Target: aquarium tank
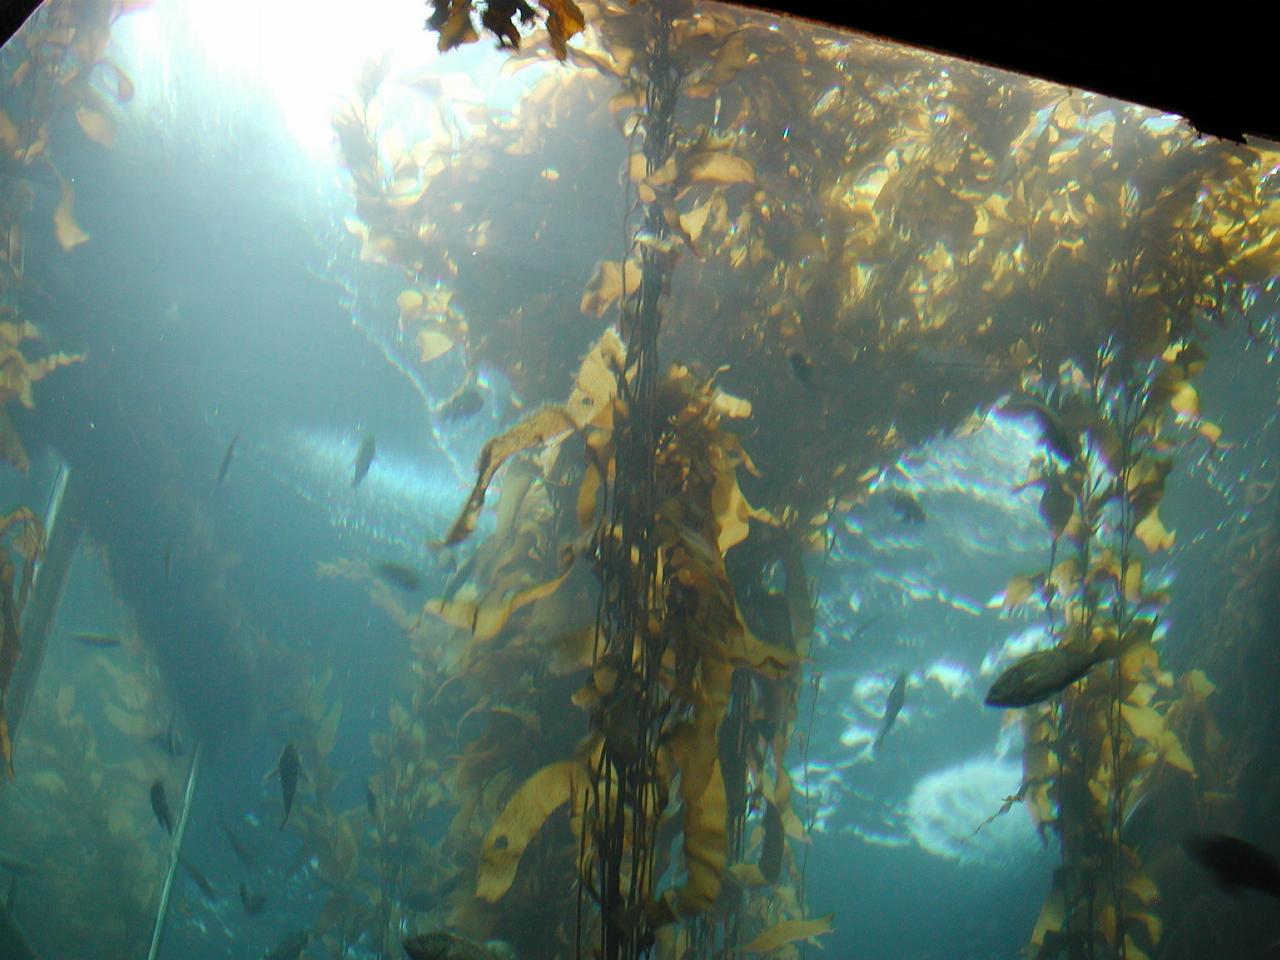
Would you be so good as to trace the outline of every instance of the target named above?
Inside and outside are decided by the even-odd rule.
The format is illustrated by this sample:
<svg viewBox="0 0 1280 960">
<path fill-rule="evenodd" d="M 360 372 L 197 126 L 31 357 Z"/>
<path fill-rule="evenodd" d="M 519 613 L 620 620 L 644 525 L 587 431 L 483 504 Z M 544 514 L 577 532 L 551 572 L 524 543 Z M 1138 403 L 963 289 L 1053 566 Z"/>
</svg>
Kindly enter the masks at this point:
<svg viewBox="0 0 1280 960">
<path fill-rule="evenodd" d="M 714 958 L 905 960 L 1170 960 L 1280 956 L 1280 648 L 1280 379 L 1280 146 L 1202 137 L 1178 116 L 833 28 L 710 0 L 48 0 L 0 53 L 0 960 L 710 960 Z"/>
</svg>

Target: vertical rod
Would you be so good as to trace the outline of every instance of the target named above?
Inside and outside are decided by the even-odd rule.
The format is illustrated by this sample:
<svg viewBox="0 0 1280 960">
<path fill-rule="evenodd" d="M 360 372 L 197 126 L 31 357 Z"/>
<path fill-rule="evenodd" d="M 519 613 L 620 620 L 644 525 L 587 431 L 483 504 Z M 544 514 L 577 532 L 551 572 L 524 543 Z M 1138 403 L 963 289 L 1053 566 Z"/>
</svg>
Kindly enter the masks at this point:
<svg viewBox="0 0 1280 960">
<path fill-rule="evenodd" d="M 184 795 L 182 808 L 178 823 L 170 845 L 169 861 L 161 896 L 147 960 L 154 960 L 158 957 L 167 916 L 171 893 L 179 863 L 183 841 L 191 807 L 200 762 L 201 744 L 196 745 Z"/>
<path fill-rule="evenodd" d="M 16 743 L 20 724 L 42 668 L 50 634 L 68 582 L 70 568 L 80 541 L 83 524 L 74 511 L 68 511 L 65 503 L 72 478 L 70 469 L 65 463 L 59 465 L 41 518 L 46 536 L 45 553 L 34 569 L 29 602 L 22 606 L 20 632 L 23 648 L 6 696 L 5 704 L 11 739 Z"/>
</svg>

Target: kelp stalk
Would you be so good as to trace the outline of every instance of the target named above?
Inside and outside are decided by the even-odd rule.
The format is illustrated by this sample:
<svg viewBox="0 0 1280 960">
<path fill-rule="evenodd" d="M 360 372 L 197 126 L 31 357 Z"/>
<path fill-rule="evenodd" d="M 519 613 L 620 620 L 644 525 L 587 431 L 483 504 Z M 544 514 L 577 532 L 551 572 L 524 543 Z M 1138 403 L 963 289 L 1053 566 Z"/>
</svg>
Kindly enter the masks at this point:
<svg viewBox="0 0 1280 960">
<path fill-rule="evenodd" d="M 653 886 L 653 866 L 659 807 L 654 776 L 657 732 L 662 720 L 660 674 L 666 643 L 662 632 L 652 630 L 658 573 L 657 548 L 652 528 L 657 506 L 655 470 L 659 426 L 655 401 L 660 371 L 657 344 L 661 321 L 659 303 L 673 264 L 649 245 L 640 249 L 641 279 L 634 296 L 622 302 L 620 327 L 626 350 L 626 374 L 617 385 L 628 415 L 616 441 L 616 475 L 607 495 L 608 522 L 601 525 L 599 538 L 600 578 L 596 663 L 607 657 L 621 672 L 617 690 L 631 692 L 638 715 L 639 751 L 625 759 L 605 749 L 594 771 L 587 822 L 595 824 L 602 960 L 633 960 L 647 949 L 638 918 Z M 669 3 L 654 3 L 646 67 L 646 112 L 641 128 L 647 174 L 660 170 L 672 157 L 675 149 L 674 113 L 681 81 L 669 52 L 673 22 Z M 663 239 L 669 231 L 658 203 L 644 207 L 643 231 Z M 581 955 L 582 926 L 580 917 L 577 941 Z"/>
</svg>

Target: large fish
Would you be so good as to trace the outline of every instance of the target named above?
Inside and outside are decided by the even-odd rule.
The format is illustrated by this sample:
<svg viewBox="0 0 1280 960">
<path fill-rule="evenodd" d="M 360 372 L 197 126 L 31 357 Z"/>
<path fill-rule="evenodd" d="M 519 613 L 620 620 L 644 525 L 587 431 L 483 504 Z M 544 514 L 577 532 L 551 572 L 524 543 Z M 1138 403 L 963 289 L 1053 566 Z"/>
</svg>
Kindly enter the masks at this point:
<svg viewBox="0 0 1280 960">
<path fill-rule="evenodd" d="M 1037 398 L 1025 395 L 1011 397 L 1000 409 L 1010 415 L 1031 415 L 1041 430 L 1043 440 L 1051 450 L 1068 463 L 1072 463 L 1080 457 L 1079 436 L 1066 426 L 1059 413 Z"/>
<path fill-rule="evenodd" d="M 287 822 L 293 803 L 301 770 L 301 765 L 298 750 L 293 743 L 289 742 L 284 748 L 279 759 L 277 768 L 280 778 L 284 810 L 284 814 L 280 827 L 282 831 Z"/>
<path fill-rule="evenodd" d="M 455 935 L 443 932 L 435 932 L 416 936 L 403 941 L 403 947 L 410 960 L 496 960 L 495 954 L 479 944 Z"/>
<path fill-rule="evenodd" d="M 1189 855 L 1213 874 L 1218 883 L 1230 892 L 1235 893 L 1242 889 L 1254 889 L 1280 900 L 1280 864 L 1274 856 L 1241 839 L 1227 834 L 1189 837 L 1182 844 Z"/>
<path fill-rule="evenodd" d="M 150 800 L 153 811 L 159 823 L 170 835 L 174 832 L 174 819 L 166 797 L 163 781 L 158 779 L 153 782 L 150 791 Z"/>
<path fill-rule="evenodd" d="M 1103 641 L 1089 651 L 1061 647 L 1033 652 L 1021 658 L 1005 670 L 994 682 L 984 701 L 989 706 L 1004 708 L 1026 707 L 1049 699 L 1083 678 L 1096 666 L 1121 654 L 1134 643 L 1150 638 L 1155 623 L 1147 622 L 1132 629 L 1128 637 L 1122 640 Z"/>
<path fill-rule="evenodd" d="M 908 676 L 907 672 L 902 672 L 898 676 L 888 696 L 885 711 L 878 731 L 873 744 L 873 750 L 878 750 L 885 737 L 893 726 L 904 704 L 906 692 Z"/>
<path fill-rule="evenodd" d="M 374 435 L 370 433 L 364 436 L 358 449 L 354 465 L 354 473 L 352 483 L 352 488 L 358 488 L 368 473 L 376 454 L 376 443 Z"/>
</svg>

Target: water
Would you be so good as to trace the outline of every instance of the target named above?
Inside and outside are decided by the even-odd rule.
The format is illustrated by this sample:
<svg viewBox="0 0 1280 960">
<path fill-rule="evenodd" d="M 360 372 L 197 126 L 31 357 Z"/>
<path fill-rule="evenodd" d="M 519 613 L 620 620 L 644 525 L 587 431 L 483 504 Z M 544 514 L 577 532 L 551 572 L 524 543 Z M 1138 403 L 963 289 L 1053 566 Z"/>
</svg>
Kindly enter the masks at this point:
<svg viewBox="0 0 1280 960">
<path fill-rule="evenodd" d="M 181 853 L 212 887 L 176 871 L 160 957 L 400 957 L 402 937 L 440 928 L 529 960 L 573 954 L 580 908 L 575 873 L 586 784 L 602 750 L 671 802 L 652 844 L 655 892 L 702 918 L 658 925 L 656 955 L 716 954 L 789 920 L 835 918 L 819 939 L 830 956 L 967 960 L 1035 955 L 1155 957 L 1259 956 L 1280 937 L 1280 919 L 1263 893 L 1230 900 L 1180 846 L 1187 835 L 1223 831 L 1269 848 L 1277 803 L 1274 623 L 1277 461 L 1277 151 L 1196 140 L 1171 117 L 964 64 L 722 6 L 671 7 L 675 99 L 650 89 L 652 116 L 671 106 L 678 160 L 645 168 L 643 150 L 661 140 L 625 75 L 643 69 L 652 7 L 585 8 L 590 27 L 563 64 L 533 35 L 518 55 L 483 41 L 440 55 L 417 2 L 315 6 L 163 0 L 114 20 L 101 63 L 47 104 L 19 74 L 4 87 L 3 228 L 20 221 L 2 290 L 6 321 L 30 320 L 25 357 L 83 353 L 37 378 L 27 405 L 9 365 L 2 397 L 32 464 L 0 467 L 4 509 L 44 510 L 60 463 L 71 478 L 24 621 L 12 782 L 0 785 L 0 849 L 16 877 L 8 910 L 46 958 L 145 956 L 173 847 L 147 801 L 155 781 L 178 811 L 197 745 L 201 755 Z M 586 536 L 598 521 L 583 464 L 610 460 L 629 409 L 583 424 L 612 401 L 608 364 L 578 370 L 644 269 L 661 290 L 660 409 L 684 408 L 662 436 L 653 532 L 661 545 L 664 659 L 633 662 L 652 684 L 611 687 L 616 651 L 589 672 L 595 618 L 625 622 L 626 599 L 599 603 L 599 582 L 627 581 L 625 555 Z M 1152 653 L 1105 663 L 1042 709 L 994 711 L 982 699 L 1000 673 L 1037 649 L 1102 641 L 1115 622 L 1154 624 Z M 496 474 L 472 535 L 450 537 L 490 441 L 545 404 L 564 404 L 576 382 L 596 403 L 570 408 L 596 459 L 562 419 Z M 582 899 L 582 949 L 629 944 L 640 908 L 619 903 L 601 934 L 593 878 Z M 788 832 L 775 881 L 730 894 L 769 847 L 767 799 Z M 1093 533 L 1080 510 L 1056 542 L 1043 490 L 1058 483 L 1092 503 Z M 53 5 L 3 52 L 8 77 L 67 6 Z M 304 764 L 287 827 L 277 760 L 292 741 Z M 1032 931 L 1057 882 L 1075 904 L 1058 934 Z M 1138 421 L 1126 394 L 1152 400 L 1124 455 L 1108 431 Z M 877 748 L 890 690 L 903 674 L 906 699 Z M 1049 404 L 1050 419 L 1000 409 L 1024 394 Z M 1124 462 L 1137 517 L 1107 494 Z M 377 456 L 355 487 L 357 449 L 372 434 Z M 773 659 L 741 647 L 740 615 Z M 669 707 L 646 729 L 642 689 Z M 1053 453 L 1054 416 L 1080 456 Z M 1144 526 L 1154 496 L 1171 545 Z M 723 418 L 698 400 L 714 372 Z M 618 503 L 642 490 L 629 464 Z M 814 955 L 797 939 L 774 956 Z"/>
</svg>

